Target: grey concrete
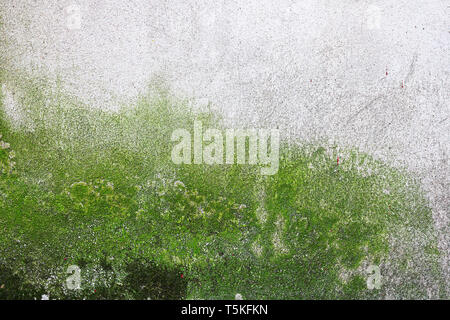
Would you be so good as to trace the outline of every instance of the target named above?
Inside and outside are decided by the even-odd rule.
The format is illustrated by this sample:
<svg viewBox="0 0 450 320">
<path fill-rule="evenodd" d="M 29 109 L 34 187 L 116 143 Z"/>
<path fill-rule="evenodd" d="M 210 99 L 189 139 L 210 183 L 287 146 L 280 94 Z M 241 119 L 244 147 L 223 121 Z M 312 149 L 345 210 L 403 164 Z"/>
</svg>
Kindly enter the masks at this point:
<svg viewBox="0 0 450 320">
<path fill-rule="evenodd" d="M 93 106 L 108 109 L 117 109 L 121 102 L 131 101 L 140 92 L 144 92 L 149 81 L 156 76 L 165 79 L 176 94 L 192 99 L 202 106 L 211 101 L 214 108 L 234 124 L 275 126 L 303 141 L 322 139 L 345 146 L 354 146 L 396 166 L 404 167 L 418 174 L 429 197 L 439 235 L 439 245 L 443 255 L 442 267 L 450 280 L 449 246 L 450 242 L 449 184 L 450 110 L 450 2 L 445 0 L 308 0 L 302 1 L 274 0 L 210 1 L 154 0 L 96 0 L 62 1 L 0 0 L 0 12 L 3 21 L 1 35 L 5 43 L 0 52 L 9 71 L 61 77 L 66 90 Z M 73 12 L 68 12 L 66 7 L 73 4 L 78 5 L 81 13 L 80 28 L 74 22 Z"/>
</svg>

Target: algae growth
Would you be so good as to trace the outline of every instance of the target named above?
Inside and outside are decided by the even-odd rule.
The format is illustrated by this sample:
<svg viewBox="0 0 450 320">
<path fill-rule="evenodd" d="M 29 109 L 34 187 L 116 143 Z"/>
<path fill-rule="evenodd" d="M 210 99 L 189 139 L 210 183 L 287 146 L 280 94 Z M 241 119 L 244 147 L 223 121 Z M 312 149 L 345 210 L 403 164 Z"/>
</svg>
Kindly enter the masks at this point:
<svg viewBox="0 0 450 320">
<path fill-rule="evenodd" d="M 347 150 L 332 146 L 283 142 L 280 151 L 279 172 L 272 176 L 262 176 L 257 165 L 175 165 L 171 160 L 171 133 L 178 128 L 192 128 L 195 119 L 215 128 L 222 128 L 220 117 L 214 114 L 195 112 L 187 102 L 175 99 L 164 89 L 151 90 L 133 105 L 113 113 L 89 108 L 56 90 L 50 90 L 43 80 L 23 81 L 8 89 L 8 79 L 4 78 L 0 124 L 1 141 L 0 212 L 0 299 L 39 299 L 43 293 L 54 299 L 214 299 L 232 299 L 238 292 L 246 299 L 428 298 L 428 288 L 433 288 L 439 297 L 445 297 L 431 212 L 416 181 L 408 173 L 387 166 L 356 150 Z M 67 287 L 68 266 L 80 267 L 81 289 L 71 290 Z M 367 268 L 372 265 L 380 267 L 381 287 L 369 289 Z M 22 108 L 14 122 L 4 102 L 11 98 Z"/>
</svg>

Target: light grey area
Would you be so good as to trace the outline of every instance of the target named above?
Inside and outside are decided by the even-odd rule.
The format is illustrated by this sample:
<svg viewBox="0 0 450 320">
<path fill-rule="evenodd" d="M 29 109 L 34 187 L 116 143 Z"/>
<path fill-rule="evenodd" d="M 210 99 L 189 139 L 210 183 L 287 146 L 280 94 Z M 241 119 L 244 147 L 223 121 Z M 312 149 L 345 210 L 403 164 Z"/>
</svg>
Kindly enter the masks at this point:
<svg viewBox="0 0 450 320">
<path fill-rule="evenodd" d="M 157 76 L 164 78 L 178 96 L 190 98 L 201 106 L 209 103 L 233 125 L 279 127 L 285 135 L 293 136 L 301 142 L 321 139 L 344 146 L 355 146 L 377 158 L 399 167 L 405 167 L 419 176 L 430 201 L 436 226 L 439 231 L 439 248 L 443 254 L 442 265 L 450 288 L 450 224 L 449 200 L 450 170 L 448 161 L 450 142 L 450 0 L 344 0 L 338 1 L 322 0 L 290 1 L 286 0 L 196 1 L 166 0 L 95 0 L 63 1 L 0 0 L 0 12 L 2 19 L 1 36 L 6 43 L 0 53 L 10 72 L 20 71 L 32 75 L 60 76 L 66 90 L 92 106 L 114 110 L 123 102 L 130 102 L 141 92 L 145 91 L 150 80 Z M 66 8 L 73 4 L 80 8 L 80 29 L 73 23 L 74 13 Z M 9 109 L 18 111 L 19 105 Z M 20 117 L 13 112 L 12 117 Z"/>
</svg>

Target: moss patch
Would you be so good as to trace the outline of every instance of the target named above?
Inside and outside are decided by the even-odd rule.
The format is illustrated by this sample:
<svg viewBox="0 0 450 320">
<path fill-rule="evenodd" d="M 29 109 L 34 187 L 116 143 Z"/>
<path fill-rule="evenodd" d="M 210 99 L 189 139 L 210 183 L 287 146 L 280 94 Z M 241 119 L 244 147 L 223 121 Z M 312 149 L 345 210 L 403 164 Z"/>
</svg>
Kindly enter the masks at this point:
<svg viewBox="0 0 450 320">
<path fill-rule="evenodd" d="M 138 104 L 117 113 L 110 113 L 85 107 L 71 98 L 46 88 L 45 81 L 2 79 L 22 86 L 14 96 L 26 116 L 20 127 L 13 126 L 4 111 L 0 117 L 0 129 L 4 143 L 0 155 L 2 170 L 0 181 L 0 263 L 10 269 L 0 279 L 10 291 L 0 289 L 3 298 L 39 297 L 43 290 L 53 298 L 67 299 L 76 298 L 163 299 L 208 298 L 231 299 L 238 291 L 246 299 L 385 298 L 393 292 L 397 298 L 426 297 L 421 274 L 416 274 L 414 270 L 426 270 L 427 285 L 439 288 L 442 284 L 431 213 L 414 179 L 404 172 L 391 168 L 355 150 L 343 150 L 335 146 L 297 145 L 283 143 L 280 150 L 280 169 L 275 176 L 261 176 L 258 166 L 240 165 L 174 165 L 170 158 L 172 130 L 179 128 L 193 128 L 194 120 L 199 119 L 208 127 L 221 128 L 221 120 L 213 114 L 193 112 L 186 102 L 176 100 L 160 88 L 140 98 Z M 366 268 L 371 264 L 379 265 L 384 279 L 382 289 L 368 290 Z M 66 288 L 67 268 L 72 264 L 81 268 L 82 289 L 74 292 Z M 422 237 L 420 244 L 411 239 Z M 402 281 L 406 281 L 409 287 L 402 287 Z"/>
</svg>

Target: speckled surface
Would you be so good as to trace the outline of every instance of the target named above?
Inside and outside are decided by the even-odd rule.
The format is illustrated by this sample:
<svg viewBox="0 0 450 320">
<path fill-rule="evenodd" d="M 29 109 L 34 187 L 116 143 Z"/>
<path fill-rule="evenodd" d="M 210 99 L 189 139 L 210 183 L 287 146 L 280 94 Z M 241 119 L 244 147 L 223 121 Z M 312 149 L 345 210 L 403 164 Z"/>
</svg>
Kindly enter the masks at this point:
<svg viewBox="0 0 450 320">
<path fill-rule="evenodd" d="M 163 78 L 180 97 L 192 98 L 199 106 L 211 102 L 214 109 L 235 125 L 278 126 L 283 134 L 302 141 L 324 140 L 346 146 L 355 146 L 377 158 L 399 167 L 405 167 L 419 176 L 429 199 L 439 237 L 439 247 L 442 253 L 442 267 L 450 288 L 450 225 L 449 198 L 450 170 L 448 162 L 450 142 L 450 36 L 449 22 L 450 3 L 444 0 L 332 1 L 319 0 L 297 1 L 248 0 L 244 1 L 118 1 L 55 1 L 1 0 L 0 7 L 2 45 L 0 49 L 2 63 L 9 73 L 19 72 L 61 79 L 66 91 L 75 95 L 94 107 L 114 110 L 146 90 L 149 81 L 156 77 Z M 80 8 L 80 28 L 69 23 L 73 17 L 67 8 L 71 4 Z M 20 105 L 10 109 L 12 117 L 20 117 Z M 14 84 L 7 84 L 10 91 L 14 91 Z"/>
</svg>

